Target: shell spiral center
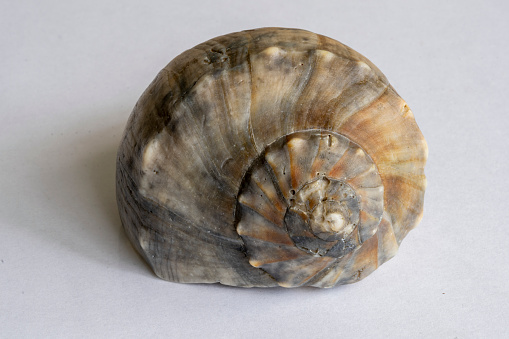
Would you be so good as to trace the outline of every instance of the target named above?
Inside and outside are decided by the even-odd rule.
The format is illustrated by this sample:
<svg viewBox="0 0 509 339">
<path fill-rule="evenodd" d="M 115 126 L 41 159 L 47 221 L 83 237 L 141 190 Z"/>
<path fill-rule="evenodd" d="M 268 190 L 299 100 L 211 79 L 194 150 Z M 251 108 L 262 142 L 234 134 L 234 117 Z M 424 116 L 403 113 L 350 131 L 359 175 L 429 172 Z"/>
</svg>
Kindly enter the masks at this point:
<svg viewBox="0 0 509 339">
<path fill-rule="evenodd" d="M 280 281 L 277 277 L 280 272 L 293 269 L 297 266 L 306 265 L 310 278 L 316 274 L 312 268 L 323 270 L 324 264 L 331 265 L 336 261 L 360 247 L 363 242 L 375 234 L 383 214 L 383 185 L 376 166 L 369 155 L 358 145 L 344 136 L 329 131 L 307 130 L 286 135 L 268 146 L 252 164 L 245 176 L 239 192 L 236 213 L 237 231 L 245 243 L 251 265 L 262 268 L 283 284 L 291 282 Z"/>
<path fill-rule="evenodd" d="M 323 177 L 321 177 L 313 181 L 306 183 L 289 201 L 290 205 L 285 216 L 285 225 L 294 241 L 298 247 L 305 250 L 310 249 L 300 242 L 299 233 L 303 235 L 308 228 L 317 238 L 327 242 L 336 241 L 342 239 L 346 239 L 354 230 L 358 223 L 359 217 L 359 205 L 355 191 L 347 184 L 339 180 Z M 320 253 L 319 247 L 310 251 L 316 253 Z"/>
</svg>

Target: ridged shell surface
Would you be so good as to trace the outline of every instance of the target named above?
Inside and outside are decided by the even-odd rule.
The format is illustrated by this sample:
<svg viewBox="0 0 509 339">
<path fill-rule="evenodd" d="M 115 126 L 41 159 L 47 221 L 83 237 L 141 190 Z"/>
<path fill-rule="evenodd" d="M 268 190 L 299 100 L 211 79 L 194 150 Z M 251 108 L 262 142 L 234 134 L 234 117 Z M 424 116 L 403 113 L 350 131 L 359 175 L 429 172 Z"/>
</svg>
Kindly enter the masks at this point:
<svg viewBox="0 0 509 339">
<path fill-rule="evenodd" d="M 216 283 L 245 287 L 296 286 L 328 287 L 359 281 L 395 254 L 401 241 L 421 220 L 425 185 L 424 167 L 427 156 L 427 146 L 410 110 L 377 68 L 363 56 L 335 40 L 303 30 L 276 28 L 266 28 L 225 35 L 203 43 L 181 54 L 160 72 L 139 100 L 128 122 L 117 156 L 117 199 L 122 223 L 133 245 L 161 278 L 175 282 Z"/>
</svg>

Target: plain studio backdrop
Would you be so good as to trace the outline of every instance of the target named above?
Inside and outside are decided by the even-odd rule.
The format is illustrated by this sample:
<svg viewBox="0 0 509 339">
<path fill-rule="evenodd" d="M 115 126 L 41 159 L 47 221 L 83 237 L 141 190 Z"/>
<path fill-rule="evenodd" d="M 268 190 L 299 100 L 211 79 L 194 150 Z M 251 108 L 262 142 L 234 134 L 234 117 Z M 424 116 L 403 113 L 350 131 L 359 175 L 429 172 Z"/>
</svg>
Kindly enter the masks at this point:
<svg viewBox="0 0 509 339">
<path fill-rule="evenodd" d="M 509 39 L 508 2 L 504 1 L 162 1 L 100 1 L 1 1 L 0 12 L 0 337 L 234 337 L 255 338 L 416 337 L 445 338 L 508 337 L 509 301 L 509 243 L 508 239 L 509 181 L 509 123 L 506 100 L 509 94 Z M 429 146 L 424 219 L 406 238 L 395 257 L 359 283 L 328 289 L 243 289 L 218 285 L 170 283 L 157 278 L 132 248 L 121 227 L 115 200 L 115 155 L 125 123 L 137 99 L 162 67 L 183 51 L 213 37 L 235 31 L 271 26 L 302 28 L 334 38 L 359 51 L 379 67 L 413 111 Z"/>
</svg>

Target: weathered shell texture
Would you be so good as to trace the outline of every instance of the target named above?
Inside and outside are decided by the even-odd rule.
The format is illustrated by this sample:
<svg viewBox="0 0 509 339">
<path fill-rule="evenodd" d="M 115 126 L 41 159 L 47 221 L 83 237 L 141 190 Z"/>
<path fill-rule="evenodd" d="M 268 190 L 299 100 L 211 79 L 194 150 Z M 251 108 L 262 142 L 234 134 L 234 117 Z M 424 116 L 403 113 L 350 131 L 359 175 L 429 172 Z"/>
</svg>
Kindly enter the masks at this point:
<svg viewBox="0 0 509 339">
<path fill-rule="evenodd" d="M 130 240 L 159 277 L 170 281 L 192 283 L 216 283 L 246 287 L 297 286 L 329 287 L 359 281 L 395 254 L 401 241 L 421 219 L 425 186 L 424 166 L 427 158 L 427 146 L 409 108 L 390 85 L 384 75 L 366 58 L 344 45 L 327 37 L 296 29 L 266 28 L 230 34 L 213 39 L 184 52 L 161 71 L 139 100 L 128 122 L 117 157 L 117 199 L 122 222 Z"/>
</svg>

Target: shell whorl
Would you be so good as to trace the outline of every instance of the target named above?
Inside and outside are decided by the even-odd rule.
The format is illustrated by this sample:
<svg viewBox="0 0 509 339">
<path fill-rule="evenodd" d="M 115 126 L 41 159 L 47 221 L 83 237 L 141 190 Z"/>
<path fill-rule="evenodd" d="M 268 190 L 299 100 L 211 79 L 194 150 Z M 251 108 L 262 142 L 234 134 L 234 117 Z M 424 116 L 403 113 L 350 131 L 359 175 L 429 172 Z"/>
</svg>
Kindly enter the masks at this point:
<svg viewBox="0 0 509 339">
<path fill-rule="evenodd" d="M 427 155 L 426 144 L 407 105 L 397 94 L 380 71 L 363 56 L 334 40 L 302 30 L 269 28 L 231 34 L 210 40 L 182 54 L 161 71 L 140 99 L 129 120 L 117 157 L 117 198 L 122 222 L 132 243 L 161 278 L 179 282 L 216 282 L 239 286 L 307 286 L 328 287 L 360 280 L 394 255 L 401 241 L 421 219 L 425 186 L 424 167 Z"/>
<path fill-rule="evenodd" d="M 377 231 L 383 212 L 383 185 L 375 165 L 362 148 L 346 138 L 333 132 L 311 130 L 284 136 L 267 148 L 248 171 L 238 198 L 238 218 L 237 230 L 246 244 L 251 265 L 262 268 L 283 286 L 300 286 L 312 279 L 316 280 L 326 267 L 358 248 Z"/>
</svg>

